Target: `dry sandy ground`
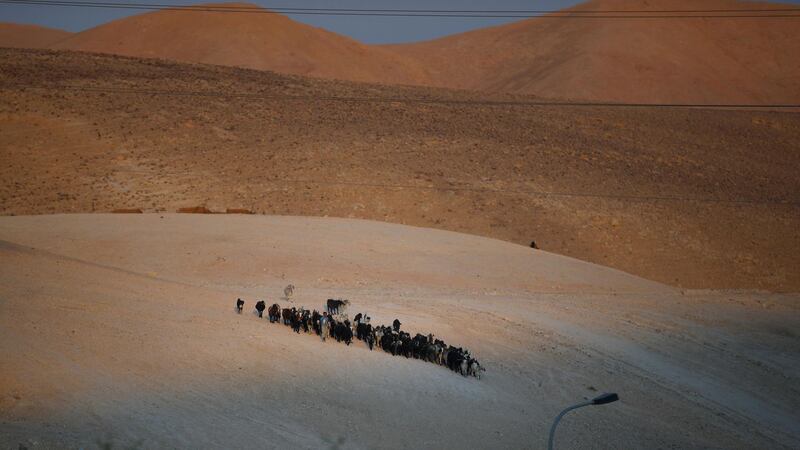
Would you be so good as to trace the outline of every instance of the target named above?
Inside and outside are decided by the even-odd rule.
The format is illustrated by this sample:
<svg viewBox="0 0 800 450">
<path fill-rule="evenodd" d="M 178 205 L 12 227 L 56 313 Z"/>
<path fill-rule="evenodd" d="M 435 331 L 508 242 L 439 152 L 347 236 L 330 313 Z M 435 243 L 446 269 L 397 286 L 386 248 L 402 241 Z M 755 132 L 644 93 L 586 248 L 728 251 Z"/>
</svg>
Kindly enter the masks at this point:
<svg viewBox="0 0 800 450">
<path fill-rule="evenodd" d="M 800 444 L 800 355 L 798 296 L 748 292 L 680 291 L 604 267 L 500 241 L 444 231 L 357 220 L 265 216 L 177 215 L 103 215 L 3 216 L 0 225 L 0 447 L 92 447 L 100 442 L 186 448 L 542 448 L 551 419 L 566 405 L 604 391 L 617 391 L 623 400 L 610 406 L 583 409 L 567 417 L 559 429 L 558 448 L 797 448 Z M 352 311 L 368 312 L 377 324 L 399 318 L 408 330 L 429 332 L 471 349 L 488 369 L 483 380 L 467 379 L 430 364 L 320 340 L 256 318 L 250 312 L 256 298 L 274 302 L 289 281 L 297 286 L 294 305 L 318 308 L 331 295 L 352 299 Z M 232 311 L 236 296 L 247 299 L 245 315 Z"/>
<path fill-rule="evenodd" d="M 487 96 L 461 91 L 336 82 L 239 69 L 77 53 L 0 49 L 0 215 L 106 212 L 119 208 L 140 208 L 149 213 L 203 205 L 216 211 L 243 207 L 262 214 L 345 217 L 385 221 L 475 234 L 527 245 L 534 239 L 542 249 L 609 266 L 667 284 L 690 288 L 740 288 L 798 292 L 800 284 L 800 113 L 646 108 L 541 107 L 486 104 L 486 100 L 531 101 L 531 97 Z M 87 92 L 61 89 L 61 84 L 103 90 Z M 336 101 L 329 98 L 348 97 L 375 101 Z"/>
</svg>

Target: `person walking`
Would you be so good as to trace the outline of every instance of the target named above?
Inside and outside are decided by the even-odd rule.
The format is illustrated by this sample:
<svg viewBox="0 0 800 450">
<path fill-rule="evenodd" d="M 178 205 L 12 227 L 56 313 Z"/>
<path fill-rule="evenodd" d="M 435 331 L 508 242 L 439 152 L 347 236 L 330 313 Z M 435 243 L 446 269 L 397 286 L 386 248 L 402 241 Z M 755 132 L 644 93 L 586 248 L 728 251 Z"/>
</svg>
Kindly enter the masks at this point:
<svg viewBox="0 0 800 450">
<path fill-rule="evenodd" d="M 300 313 L 293 308 L 292 310 L 291 321 L 291 327 L 294 332 L 299 334 L 300 332 L 301 321 L 299 315 Z"/>
<path fill-rule="evenodd" d="M 327 312 L 323 312 L 323 313 L 319 320 L 319 326 L 321 331 L 320 333 L 321 339 L 324 343 L 326 341 L 327 327 L 329 320 L 328 314 Z"/>
<path fill-rule="evenodd" d="M 364 337 L 367 342 L 369 348 L 372 352 L 375 341 L 375 337 L 372 328 L 372 326 L 367 322 L 364 327 L 364 332 L 365 336 Z"/>
</svg>

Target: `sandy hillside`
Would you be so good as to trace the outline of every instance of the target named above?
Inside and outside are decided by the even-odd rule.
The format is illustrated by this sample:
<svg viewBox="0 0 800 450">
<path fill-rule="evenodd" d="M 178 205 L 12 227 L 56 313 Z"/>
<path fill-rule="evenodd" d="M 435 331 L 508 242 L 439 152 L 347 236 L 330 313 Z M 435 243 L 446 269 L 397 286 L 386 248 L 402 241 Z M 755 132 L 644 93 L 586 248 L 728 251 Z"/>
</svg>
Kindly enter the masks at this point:
<svg viewBox="0 0 800 450">
<path fill-rule="evenodd" d="M 532 94 L 541 96 L 617 102 L 795 104 L 800 102 L 800 29 L 797 18 L 744 19 L 547 19 L 534 18 L 507 25 L 473 31 L 427 42 L 386 47 L 417 60 L 433 71 L 431 76 L 437 86 Z M 787 7 L 777 3 L 724 0 L 658 0 L 645 2 L 626 0 L 595 0 L 567 10 L 572 12 L 641 10 L 756 9 Z"/>
<path fill-rule="evenodd" d="M 10 23 L 0 23 L 0 47 L 23 48 L 46 48 L 72 35 L 72 33 L 63 30 L 44 27 L 33 25 L 29 25 Z"/>
<path fill-rule="evenodd" d="M 800 443 L 798 296 L 703 291 L 683 293 L 615 270 L 499 241 L 449 232 L 355 220 L 285 217 L 151 214 L 147 215 L 65 215 L 0 218 L 0 381 L 0 446 L 90 448 L 101 443 L 139 447 L 316 448 L 543 448 L 550 419 L 564 406 L 605 391 L 617 391 L 623 400 L 610 406 L 585 409 L 567 417 L 559 430 L 558 448 L 796 448 Z M 482 380 L 463 378 L 438 366 L 370 351 L 358 342 L 350 347 L 294 333 L 250 314 L 255 298 L 274 301 L 289 281 L 298 287 L 293 304 L 314 307 L 331 295 L 350 298 L 353 311 L 367 311 L 377 323 L 399 318 L 407 330 L 429 332 L 469 348 L 489 368 Z M 244 315 L 233 313 L 236 297 L 247 299 Z"/>
<path fill-rule="evenodd" d="M 536 95 L 543 97 L 622 102 L 788 104 L 800 103 L 800 33 L 796 18 L 740 19 L 697 18 L 667 19 L 559 19 L 533 18 L 420 43 L 380 46 L 366 45 L 335 33 L 301 24 L 279 14 L 159 11 L 116 20 L 73 35 L 51 46 L 57 48 L 243 67 L 327 78 L 394 84 L 409 84 Z M 631 0 L 592 0 L 564 11 L 588 14 L 595 11 L 732 10 L 764 9 L 786 7 L 778 3 L 725 0 L 656 0 L 645 3 Z M 219 3 L 199 6 L 231 8 L 259 8 L 248 3 Z"/>
<path fill-rule="evenodd" d="M 299 23 L 279 14 L 235 13 L 185 11 L 172 10 L 141 14 L 110 22 L 76 34 L 56 44 L 52 48 L 95 52 L 233 66 L 328 78 L 390 83 L 425 82 L 423 71 L 413 62 L 404 57 L 380 48 L 367 46 L 341 35 Z M 199 7 L 260 8 L 256 5 L 245 3 L 201 4 Z"/>
<path fill-rule="evenodd" d="M 490 96 L 438 89 L 393 87 L 317 80 L 246 70 L 64 52 L 4 50 L 0 60 L 0 214 L 46 214 L 64 212 L 108 212 L 122 207 L 165 212 L 202 205 L 216 211 L 242 207 L 258 213 L 362 218 L 459 231 L 528 245 L 533 240 L 546 250 L 613 267 L 674 286 L 701 288 L 753 288 L 786 291 L 800 290 L 800 197 L 800 141 L 800 115 L 794 113 L 688 109 L 541 107 L 486 104 L 487 100 L 531 101 L 526 97 Z M 62 84 L 102 90 L 88 92 L 62 89 Z M 330 97 L 357 99 L 337 102 Z"/>
</svg>

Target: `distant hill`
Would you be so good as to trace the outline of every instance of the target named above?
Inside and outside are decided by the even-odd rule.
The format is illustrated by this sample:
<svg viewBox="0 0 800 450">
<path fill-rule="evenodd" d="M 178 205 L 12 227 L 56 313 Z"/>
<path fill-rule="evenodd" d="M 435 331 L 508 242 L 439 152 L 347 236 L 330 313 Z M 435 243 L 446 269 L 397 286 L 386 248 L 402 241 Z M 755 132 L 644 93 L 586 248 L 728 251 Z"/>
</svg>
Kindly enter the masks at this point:
<svg viewBox="0 0 800 450">
<path fill-rule="evenodd" d="M 114 54 L 233 66 L 327 78 L 390 83 L 425 83 L 424 71 L 412 60 L 382 48 L 368 46 L 346 37 L 318 28 L 299 23 L 279 14 L 196 12 L 167 10 L 142 14 L 113 21 L 77 34 L 57 44 L 53 48 Z M 212 6 L 258 8 L 257 5 L 243 3 L 206 4 Z"/>
<path fill-rule="evenodd" d="M 0 23 L 0 47 L 23 48 L 46 48 L 68 37 L 73 34 L 63 30 L 32 25 L 9 23 Z"/>
<path fill-rule="evenodd" d="M 325 78 L 389 84 L 419 85 L 597 101 L 678 103 L 799 103 L 800 95 L 800 20 L 792 18 L 732 19 L 685 18 L 677 19 L 561 19 L 533 18 L 501 26 L 487 28 L 419 43 L 373 46 L 325 30 L 302 24 L 280 14 L 232 13 L 185 11 L 158 11 L 121 19 L 75 34 L 29 26 L 5 25 L 0 36 L 7 46 L 53 48 L 234 66 Z M 563 11 L 570 12 L 644 10 L 717 10 L 778 8 L 781 4 L 730 0 L 594 0 Z M 260 8 L 247 2 L 203 5 L 214 6 Z"/>
<path fill-rule="evenodd" d="M 429 76 L 437 86 L 492 91 L 534 94 L 539 96 L 629 102 L 783 103 L 800 101 L 800 20 L 788 18 L 753 19 L 556 19 L 534 18 L 507 25 L 483 29 L 421 43 L 386 46 L 399 54 L 413 58 L 432 71 Z M 578 5 L 568 11 L 627 10 L 753 9 L 786 6 L 772 3 L 725 0 L 653 0 L 645 2 L 628 0 L 597 0 Z"/>
</svg>

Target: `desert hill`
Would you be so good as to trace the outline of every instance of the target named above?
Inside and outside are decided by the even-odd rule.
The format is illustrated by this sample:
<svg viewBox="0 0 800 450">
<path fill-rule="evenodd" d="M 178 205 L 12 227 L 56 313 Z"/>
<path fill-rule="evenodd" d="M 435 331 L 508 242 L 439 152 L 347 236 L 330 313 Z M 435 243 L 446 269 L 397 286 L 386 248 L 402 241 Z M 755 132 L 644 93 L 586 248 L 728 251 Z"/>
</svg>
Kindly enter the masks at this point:
<svg viewBox="0 0 800 450">
<path fill-rule="evenodd" d="M 559 19 L 533 18 L 501 26 L 483 29 L 421 43 L 380 46 L 365 45 L 341 35 L 299 23 L 279 14 L 253 14 L 175 11 L 159 11 L 120 19 L 77 34 L 51 46 L 55 48 L 235 66 L 336 79 L 395 84 L 409 84 L 598 101 L 676 103 L 800 103 L 800 28 L 794 18 L 744 19 Z M 776 8 L 780 4 L 729 0 L 661 0 L 645 3 L 627 0 L 595 0 L 564 10 L 568 12 L 643 10 L 752 9 Z M 204 6 L 258 7 L 247 3 L 223 3 Z"/>
<path fill-rule="evenodd" d="M 444 231 L 359 220 L 293 217 L 151 214 L 137 215 L 76 214 L 0 218 L 0 385 L 0 446 L 7 448 L 132 448 L 513 448 L 545 448 L 550 421 L 563 407 L 612 390 L 622 399 L 611 405 L 581 409 L 564 418 L 556 438 L 558 448 L 796 448 L 800 444 L 797 351 L 798 295 L 730 292 L 681 292 L 615 270 L 495 240 Z M 351 299 L 350 313 L 367 312 L 375 325 L 399 319 L 408 333 L 428 333 L 469 350 L 488 368 L 481 380 L 462 377 L 434 364 L 367 349 L 360 341 L 349 346 L 291 330 L 252 315 L 256 299 L 318 310 L 329 296 Z M 291 304 L 279 297 L 289 281 L 298 286 Z M 244 313 L 234 313 L 235 298 L 246 300 Z"/>
<path fill-rule="evenodd" d="M 371 47 L 337 34 L 299 23 L 279 14 L 231 13 L 165 10 L 137 15 L 113 21 L 76 34 L 56 44 L 51 48 L 75 50 L 241 67 L 328 78 L 390 83 L 424 82 L 423 71 L 411 60 L 381 48 Z M 228 9 L 241 8 L 258 8 L 258 5 L 243 3 L 202 4 L 207 7 L 224 6 Z"/>
<path fill-rule="evenodd" d="M 134 207 L 153 212 L 200 206 L 216 211 L 242 207 L 263 214 L 351 217 L 445 229 L 491 237 L 526 245 L 533 241 L 546 250 L 609 266 L 677 287 L 800 290 L 797 256 L 800 252 L 798 193 L 800 115 L 794 113 L 701 109 L 550 107 L 486 103 L 495 100 L 526 102 L 529 98 L 414 87 L 392 87 L 315 79 L 251 70 L 68 52 L 5 49 L 0 52 L 0 128 L 10 132 L 0 134 L 0 214 L 94 213 Z M 64 89 L 62 84 L 99 90 Z"/>
<path fill-rule="evenodd" d="M 800 103 L 800 27 L 796 18 L 750 19 L 547 19 L 533 18 L 507 25 L 478 30 L 421 43 L 387 46 L 392 50 L 416 60 L 430 69 L 435 86 L 531 94 L 547 97 L 570 98 L 600 101 L 673 103 Z M 658 0 L 645 2 L 625 0 L 594 0 L 566 10 L 573 12 L 620 10 L 762 9 L 786 6 L 774 3 L 727 0 Z"/>
<path fill-rule="evenodd" d="M 46 48 L 70 36 L 72 33 L 63 30 L 32 25 L 9 23 L 0 23 L 0 47 L 23 48 Z"/>
</svg>

